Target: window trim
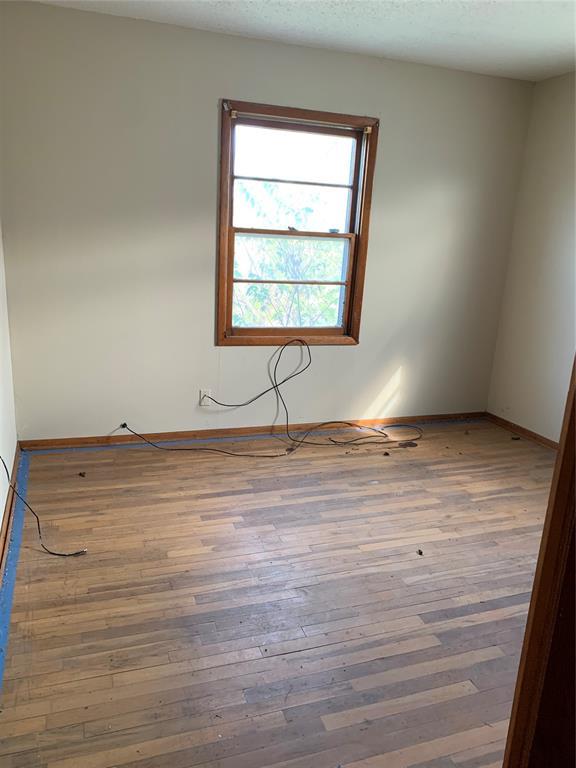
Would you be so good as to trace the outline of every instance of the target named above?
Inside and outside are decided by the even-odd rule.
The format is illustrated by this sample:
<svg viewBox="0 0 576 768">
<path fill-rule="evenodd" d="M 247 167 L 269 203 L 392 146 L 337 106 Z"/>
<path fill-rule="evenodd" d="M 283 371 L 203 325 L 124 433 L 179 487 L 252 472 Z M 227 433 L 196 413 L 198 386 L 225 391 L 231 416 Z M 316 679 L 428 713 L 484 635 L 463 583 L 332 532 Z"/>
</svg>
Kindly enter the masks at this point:
<svg viewBox="0 0 576 768">
<path fill-rule="evenodd" d="M 221 103 L 219 222 L 216 335 L 217 346 L 240 345 L 280 345 L 296 337 L 305 339 L 309 344 L 326 345 L 354 345 L 359 343 L 360 323 L 365 275 L 373 181 L 378 134 L 379 120 L 375 118 L 223 99 Z M 355 162 L 350 215 L 350 231 L 341 233 L 295 233 L 305 236 L 315 235 L 337 239 L 349 238 L 348 291 L 348 305 L 345 309 L 346 320 L 343 327 L 327 328 L 240 328 L 232 326 L 232 309 L 234 238 L 236 232 L 290 236 L 291 230 L 269 230 L 234 227 L 232 223 L 233 167 L 233 119 L 237 123 L 342 135 L 357 134 L 358 138 Z"/>
</svg>

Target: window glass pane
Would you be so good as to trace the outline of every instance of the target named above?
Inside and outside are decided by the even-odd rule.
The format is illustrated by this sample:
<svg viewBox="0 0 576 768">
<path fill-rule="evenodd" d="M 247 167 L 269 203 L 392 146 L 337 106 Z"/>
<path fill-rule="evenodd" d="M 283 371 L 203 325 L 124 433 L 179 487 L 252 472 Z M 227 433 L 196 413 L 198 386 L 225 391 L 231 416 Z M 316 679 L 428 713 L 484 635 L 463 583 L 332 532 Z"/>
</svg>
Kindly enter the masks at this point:
<svg viewBox="0 0 576 768">
<path fill-rule="evenodd" d="M 343 136 L 241 125 L 235 127 L 234 175 L 279 179 L 283 179 L 347 185 L 352 183 L 356 141 L 355 137 Z"/>
<path fill-rule="evenodd" d="M 249 283 L 234 283 L 233 298 L 233 327 L 334 327 L 342 325 L 343 302 L 345 290 L 344 286 Z"/>
<path fill-rule="evenodd" d="M 237 227 L 280 229 L 294 228 L 298 230 L 316 231 L 320 232 L 333 230 L 341 232 L 348 231 L 349 207 L 351 192 L 348 188 L 312 186 L 297 184 L 241 180 L 234 181 L 233 224 Z"/>
<path fill-rule="evenodd" d="M 234 267 L 234 277 L 238 279 L 265 280 L 346 281 L 348 262 L 349 240 L 343 239 L 257 235 L 236 233 L 235 238 Z"/>
</svg>

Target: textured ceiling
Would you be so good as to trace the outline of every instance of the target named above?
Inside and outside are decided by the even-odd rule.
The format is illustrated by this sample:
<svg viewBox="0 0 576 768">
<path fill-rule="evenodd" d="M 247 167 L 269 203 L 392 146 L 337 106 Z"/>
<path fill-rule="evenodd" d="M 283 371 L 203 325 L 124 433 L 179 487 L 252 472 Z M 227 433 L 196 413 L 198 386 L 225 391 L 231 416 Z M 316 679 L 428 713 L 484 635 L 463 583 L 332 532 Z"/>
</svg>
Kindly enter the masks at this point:
<svg viewBox="0 0 576 768">
<path fill-rule="evenodd" d="M 62 0 L 51 4 L 250 37 L 373 55 L 387 58 L 448 67 L 482 73 L 537 81 L 573 70 L 575 66 L 575 3 L 562 0 Z"/>
</svg>

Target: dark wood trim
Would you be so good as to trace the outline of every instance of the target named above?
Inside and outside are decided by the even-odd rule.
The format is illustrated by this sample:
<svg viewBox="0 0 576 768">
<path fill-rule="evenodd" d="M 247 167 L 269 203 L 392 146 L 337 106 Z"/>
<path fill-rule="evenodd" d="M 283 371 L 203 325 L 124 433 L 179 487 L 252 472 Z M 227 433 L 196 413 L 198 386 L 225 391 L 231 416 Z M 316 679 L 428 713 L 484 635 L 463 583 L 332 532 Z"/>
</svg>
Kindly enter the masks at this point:
<svg viewBox="0 0 576 768">
<path fill-rule="evenodd" d="M 231 296 L 228 297 L 228 287 L 233 282 L 228 278 L 229 272 L 229 228 L 231 221 L 231 189 L 230 178 L 232 167 L 232 128 L 229 110 L 221 109 L 220 159 L 219 166 L 220 180 L 219 203 L 219 237 L 216 304 L 217 308 L 216 327 L 216 344 L 222 343 L 226 336 L 227 318 L 227 309 L 231 302 Z M 230 279 L 234 273 L 230 272 Z"/>
<path fill-rule="evenodd" d="M 558 443 L 535 432 L 489 412 L 486 412 L 486 418 L 495 424 L 522 437 L 532 440 L 547 447 L 554 449 L 558 449 Z"/>
<path fill-rule="evenodd" d="M 352 288 L 350 292 L 349 319 L 348 334 L 358 342 L 360 337 L 360 326 L 367 257 L 370 218 L 378 136 L 378 121 L 372 127 L 370 133 L 364 135 L 365 148 L 363 154 L 363 166 L 361 170 L 362 177 L 358 194 L 360 205 L 357 215 L 357 222 L 356 227 L 357 239 L 354 256 Z"/>
<path fill-rule="evenodd" d="M 262 345 L 275 346 L 283 344 L 297 336 L 302 337 L 317 345 L 328 344 L 353 345 L 359 343 L 360 321 L 368 242 L 370 211 L 378 134 L 379 119 L 227 100 L 222 101 L 220 165 L 219 253 L 218 258 L 216 344 L 221 346 L 234 345 Z M 349 232 L 330 233 L 233 227 L 234 139 L 234 124 L 265 124 L 267 119 L 274 128 L 286 126 L 296 130 L 316 130 L 341 135 L 343 127 L 356 136 L 357 143 L 354 164 Z M 338 332 L 326 331 L 312 333 L 306 328 L 290 329 L 236 329 L 232 324 L 234 233 L 245 233 L 287 237 L 349 239 L 348 272 L 345 290 L 342 326 Z"/>
<path fill-rule="evenodd" d="M 297 334 L 287 335 L 273 335 L 270 329 L 234 329 L 233 334 L 227 336 L 220 342 L 220 346 L 280 346 L 288 343 L 296 337 L 301 337 L 304 333 L 307 343 L 311 346 L 327 346 L 357 345 L 358 341 L 350 336 L 344 335 L 341 328 L 335 330 L 322 328 L 323 329 L 297 329 Z"/>
<path fill-rule="evenodd" d="M 570 613 L 574 602 L 573 563 L 569 564 L 569 558 L 574 556 L 576 439 L 575 371 L 573 367 L 558 456 L 556 462 L 537 566 L 517 681 L 503 768 L 543 768 L 544 762 L 554 768 L 567 768 L 573 765 L 573 696 L 569 689 L 575 684 L 570 672 L 573 667 L 573 645 L 574 629 L 569 616 L 562 616 L 562 600 Z M 553 679 L 556 690 L 543 697 Z M 566 754 L 572 744 L 572 756 Z M 560 678 L 563 690 L 557 689 Z"/>
<path fill-rule="evenodd" d="M 0 583 L 3 576 L 5 561 L 8 549 L 8 545 L 13 516 L 14 502 L 15 495 L 11 487 L 9 487 L 5 503 L 0 532 Z M 14 486 L 16 483 L 17 473 L 19 464 L 20 454 L 20 448 L 18 444 L 16 447 L 10 481 Z"/>
<path fill-rule="evenodd" d="M 145 437 L 154 442 L 162 441 L 224 438 L 228 437 L 232 440 L 239 436 L 281 434 L 286 430 L 282 424 L 272 428 L 266 425 L 258 426 L 203 429 L 154 433 L 144 433 Z M 24 440 L 20 441 L 21 448 L 28 451 L 89 446 L 100 446 L 131 443 L 142 443 L 140 439 L 130 434 L 115 433 L 110 435 L 67 438 L 55 438 Z M 345 421 L 360 426 L 371 426 L 410 423 L 421 423 L 445 421 L 461 421 L 480 420 L 484 418 L 484 412 L 465 412 L 461 413 L 439 414 L 366 419 L 354 419 Z M 289 425 L 292 431 L 307 430 L 317 425 L 313 423 L 294 423 Z M 330 426 L 320 428 L 330 430 Z"/>
<path fill-rule="evenodd" d="M 364 149 L 363 145 L 364 133 L 357 137 L 352 180 L 351 192 L 349 196 L 348 227 L 350 231 L 355 233 L 359 232 L 359 223 L 358 212 L 360 208 L 361 186 L 361 180 L 360 176 L 362 167 L 362 162 Z M 354 252 L 348 254 L 349 258 L 348 269 L 349 277 L 352 273 L 353 263 L 355 258 L 355 254 L 357 249 L 355 244 Z"/>
<path fill-rule="evenodd" d="M 228 99 L 223 99 L 223 104 L 227 105 L 229 110 L 234 110 L 241 114 L 254 115 L 265 117 L 276 117 L 282 119 L 290 119 L 296 121 L 307 121 L 320 125 L 330 125 L 350 127 L 360 129 L 377 125 L 379 120 L 373 117 L 352 115 L 307 109 L 240 101 Z"/>
</svg>

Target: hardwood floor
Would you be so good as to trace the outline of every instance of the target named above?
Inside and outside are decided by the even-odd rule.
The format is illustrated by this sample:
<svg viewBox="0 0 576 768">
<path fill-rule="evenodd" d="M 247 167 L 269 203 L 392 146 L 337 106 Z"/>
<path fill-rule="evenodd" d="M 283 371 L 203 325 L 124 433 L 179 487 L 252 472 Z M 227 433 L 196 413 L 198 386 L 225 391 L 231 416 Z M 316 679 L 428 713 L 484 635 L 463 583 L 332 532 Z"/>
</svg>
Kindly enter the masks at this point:
<svg viewBox="0 0 576 768">
<path fill-rule="evenodd" d="M 27 519 L 17 579 L 0 720 L 0 765 L 4 768 L 346 768 L 498 768 L 501 762 L 520 648 L 555 453 L 486 422 L 426 425 L 424 441 L 409 449 L 307 447 L 283 459 L 245 459 L 206 454 L 169 453 L 135 447 L 31 454 L 28 498 L 45 520 L 47 543 L 61 549 L 88 546 L 87 557 L 52 559 L 38 548 L 32 519 Z M 231 444 L 234 450 L 267 451 L 277 441 L 249 440 Z"/>
</svg>

